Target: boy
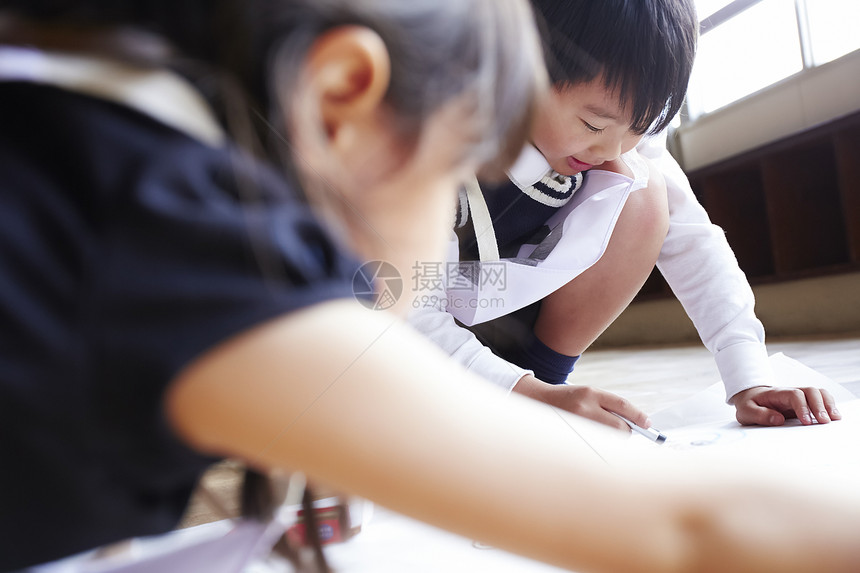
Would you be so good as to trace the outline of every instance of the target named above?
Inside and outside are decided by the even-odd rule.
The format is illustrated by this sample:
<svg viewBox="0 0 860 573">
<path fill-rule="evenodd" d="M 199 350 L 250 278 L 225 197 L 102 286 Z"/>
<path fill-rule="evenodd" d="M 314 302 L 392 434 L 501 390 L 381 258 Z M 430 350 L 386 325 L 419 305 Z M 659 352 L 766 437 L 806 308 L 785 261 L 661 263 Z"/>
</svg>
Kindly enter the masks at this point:
<svg viewBox="0 0 860 573">
<path fill-rule="evenodd" d="M 820 389 L 773 388 L 761 324 L 754 314 L 754 296 L 721 230 L 710 223 L 678 165 L 667 152 L 660 136 L 682 104 L 694 58 L 698 23 L 691 0 L 531 0 L 542 26 L 553 88 L 532 129 L 531 142 L 502 185 L 473 187 L 461 197 L 457 226 L 460 265 L 444 291 L 422 299 L 439 302 L 415 311 L 412 323 L 469 368 L 501 386 L 621 429 L 628 427 L 615 413 L 647 428 L 650 423 L 644 413 L 617 396 L 588 387 L 563 385 L 579 356 L 631 302 L 656 263 L 694 323 L 705 345 L 712 351 L 739 423 L 777 426 L 794 415 L 805 425 L 840 419 L 831 395 Z"/>
</svg>

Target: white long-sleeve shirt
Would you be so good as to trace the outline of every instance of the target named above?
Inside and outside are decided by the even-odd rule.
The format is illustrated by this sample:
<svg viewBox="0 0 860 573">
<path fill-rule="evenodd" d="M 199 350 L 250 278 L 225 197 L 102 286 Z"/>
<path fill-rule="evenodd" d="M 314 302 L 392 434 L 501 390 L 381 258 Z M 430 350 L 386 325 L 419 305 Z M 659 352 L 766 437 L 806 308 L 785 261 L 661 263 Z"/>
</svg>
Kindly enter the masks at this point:
<svg viewBox="0 0 860 573">
<path fill-rule="evenodd" d="M 773 378 L 764 341 L 764 327 L 755 315 L 753 293 L 721 229 L 711 223 L 707 214 L 696 198 L 683 171 L 665 148 L 665 135 L 644 139 L 626 160 L 636 174 L 635 153 L 647 158 L 660 170 L 666 180 L 670 221 L 668 233 L 657 261 L 657 266 L 693 322 L 705 346 L 713 353 L 726 390 L 727 399 L 747 388 L 772 384 Z M 615 175 L 609 178 L 590 171 L 586 187 L 576 192 L 583 195 L 565 212 L 554 218 L 569 217 L 578 221 L 574 242 L 568 242 L 554 269 L 544 270 L 537 281 L 514 276 L 523 266 L 510 266 L 502 294 L 515 303 L 494 314 L 511 312 L 552 292 L 594 263 L 602 255 L 627 196 L 644 185 L 641 176 L 630 179 Z M 423 299 L 436 303 L 419 305 L 410 318 L 411 323 L 467 368 L 506 390 L 511 390 L 527 371 L 495 355 L 470 332 L 453 321 L 455 315 L 467 325 L 491 319 L 493 315 L 475 316 L 476 309 L 469 309 L 470 295 L 449 288 L 447 292 L 441 289 Z M 508 174 L 521 187 L 536 182 L 548 172 L 550 166 L 533 148 L 528 148 Z M 458 245 L 452 232 L 448 261 L 458 261 Z M 492 294 L 471 294 L 472 306 L 480 307 Z M 558 270 L 558 265 L 570 270 L 566 275 Z"/>
</svg>

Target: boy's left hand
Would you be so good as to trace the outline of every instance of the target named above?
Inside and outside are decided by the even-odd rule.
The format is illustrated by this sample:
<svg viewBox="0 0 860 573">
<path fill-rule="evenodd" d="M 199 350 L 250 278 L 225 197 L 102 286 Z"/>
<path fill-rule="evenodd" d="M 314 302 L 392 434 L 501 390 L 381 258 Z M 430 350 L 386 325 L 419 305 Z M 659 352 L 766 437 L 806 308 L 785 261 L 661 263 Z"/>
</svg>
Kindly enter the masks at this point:
<svg viewBox="0 0 860 573">
<path fill-rule="evenodd" d="M 798 418 L 803 425 L 809 425 L 816 421 L 823 424 L 842 418 L 837 409 L 835 399 L 827 390 L 813 387 L 797 388 L 755 387 L 740 392 L 733 397 L 731 402 L 736 408 L 736 418 L 739 423 L 746 425 L 780 426 L 789 418 Z"/>
</svg>

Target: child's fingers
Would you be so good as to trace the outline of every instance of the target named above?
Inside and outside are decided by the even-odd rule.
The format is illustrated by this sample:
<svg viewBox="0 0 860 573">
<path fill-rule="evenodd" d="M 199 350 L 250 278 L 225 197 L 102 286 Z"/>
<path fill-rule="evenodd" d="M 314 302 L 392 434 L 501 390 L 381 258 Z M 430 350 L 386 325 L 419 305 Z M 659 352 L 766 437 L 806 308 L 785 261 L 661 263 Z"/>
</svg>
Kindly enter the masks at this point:
<svg viewBox="0 0 860 573">
<path fill-rule="evenodd" d="M 595 408 L 594 412 L 593 419 L 599 422 L 620 430 L 629 432 L 631 428 L 623 421 L 613 414 L 616 413 L 638 424 L 639 422 L 631 416 L 635 415 L 632 406 L 624 399 L 616 395 L 602 390 L 591 388 L 589 393 L 591 401 Z"/>
<path fill-rule="evenodd" d="M 620 418 L 609 411 L 601 407 L 598 403 L 593 403 L 585 407 L 579 408 L 573 413 L 618 430 L 626 432 L 631 432 L 630 427 Z"/>
<path fill-rule="evenodd" d="M 822 423 L 828 423 L 830 419 L 825 409 L 820 389 L 808 387 L 806 388 L 789 388 L 774 390 L 788 399 L 788 409 L 793 412 L 803 425 L 811 425 L 816 419 Z"/>
<path fill-rule="evenodd" d="M 755 402 L 750 400 L 738 405 L 737 407 L 736 418 L 738 422 L 744 425 L 779 426 L 785 423 L 785 416 L 778 411 L 769 407 L 760 405 Z"/>
<path fill-rule="evenodd" d="M 809 387 L 802 389 L 806 397 L 807 404 L 811 413 L 819 423 L 825 424 L 830 422 L 832 418 L 830 413 L 832 408 L 835 408 L 835 402 L 829 392 L 823 389 Z M 830 407 L 828 407 L 828 400 L 830 403 Z"/>
<path fill-rule="evenodd" d="M 646 413 L 633 405 L 627 400 L 611 393 L 605 393 L 604 399 L 601 402 L 601 407 L 616 418 L 615 414 L 622 416 L 631 422 L 643 428 L 648 428 L 651 424 L 649 419 Z"/>
<path fill-rule="evenodd" d="M 633 406 L 626 400 L 614 394 L 595 388 L 587 386 L 566 386 L 565 390 L 567 395 L 563 405 L 558 402 L 556 404 L 573 413 L 622 431 L 630 431 L 629 426 L 614 414 L 618 414 L 638 425 L 646 427 L 648 423 L 647 416 L 641 411 Z"/>
<path fill-rule="evenodd" d="M 630 426 L 620 418 L 607 410 L 601 409 L 595 414 L 594 420 L 621 431 L 629 433 L 631 432 Z"/>
<path fill-rule="evenodd" d="M 737 404 L 737 419 L 741 424 L 773 426 L 783 424 L 786 418 L 796 416 L 803 425 L 809 425 L 817 421 L 822 424 L 841 419 L 834 398 L 827 390 L 811 387 L 804 388 L 767 388 L 755 389 L 746 398 Z"/>
<path fill-rule="evenodd" d="M 774 405 L 784 412 L 792 412 L 803 425 L 809 425 L 813 423 L 810 408 L 808 402 L 809 396 L 805 389 L 795 388 L 778 388 L 769 390 L 769 394 L 774 397 Z"/>
<path fill-rule="evenodd" d="M 837 407 L 836 401 L 832 394 L 828 391 L 824 389 L 821 389 L 821 392 L 825 407 L 832 421 L 833 420 L 841 420 L 842 416 Z"/>
</svg>

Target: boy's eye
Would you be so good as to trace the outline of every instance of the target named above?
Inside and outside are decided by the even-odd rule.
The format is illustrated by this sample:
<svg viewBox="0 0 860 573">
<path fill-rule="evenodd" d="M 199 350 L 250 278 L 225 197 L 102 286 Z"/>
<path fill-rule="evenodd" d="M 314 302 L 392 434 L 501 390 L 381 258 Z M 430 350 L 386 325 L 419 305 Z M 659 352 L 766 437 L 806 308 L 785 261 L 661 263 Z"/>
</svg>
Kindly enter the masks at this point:
<svg viewBox="0 0 860 573">
<path fill-rule="evenodd" d="M 581 120 L 585 127 L 590 131 L 597 134 L 601 133 L 606 129 L 604 128 L 598 128 L 592 125 L 584 120 Z"/>
</svg>

